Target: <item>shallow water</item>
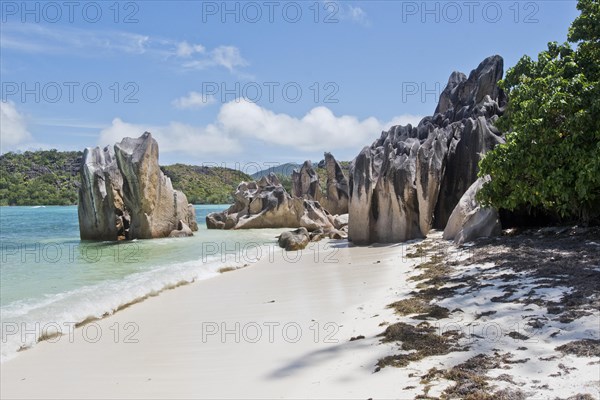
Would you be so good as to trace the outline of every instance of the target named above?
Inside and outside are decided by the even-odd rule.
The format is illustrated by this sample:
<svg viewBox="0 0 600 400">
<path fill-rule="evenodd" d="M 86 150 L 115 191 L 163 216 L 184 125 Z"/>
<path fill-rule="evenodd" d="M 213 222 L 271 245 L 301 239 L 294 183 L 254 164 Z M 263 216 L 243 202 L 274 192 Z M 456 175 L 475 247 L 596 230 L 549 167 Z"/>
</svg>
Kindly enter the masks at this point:
<svg viewBox="0 0 600 400">
<path fill-rule="evenodd" d="M 61 327 L 110 314 L 122 306 L 159 292 L 164 289 L 196 280 L 209 278 L 218 274 L 221 267 L 248 264 L 256 261 L 260 245 L 267 244 L 274 245 L 277 230 L 257 230 L 235 231 L 207 230 L 204 221 L 207 213 L 224 209 L 227 205 L 200 205 L 195 208 L 200 230 L 189 238 L 170 238 L 124 242 L 80 242 L 76 206 L 18 207 L 0 207 L 0 315 L 2 323 L 1 361 L 12 358 L 21 347 L 27 347 L 36 343 L 40 335 L 51 334 Z"/>
</svg>

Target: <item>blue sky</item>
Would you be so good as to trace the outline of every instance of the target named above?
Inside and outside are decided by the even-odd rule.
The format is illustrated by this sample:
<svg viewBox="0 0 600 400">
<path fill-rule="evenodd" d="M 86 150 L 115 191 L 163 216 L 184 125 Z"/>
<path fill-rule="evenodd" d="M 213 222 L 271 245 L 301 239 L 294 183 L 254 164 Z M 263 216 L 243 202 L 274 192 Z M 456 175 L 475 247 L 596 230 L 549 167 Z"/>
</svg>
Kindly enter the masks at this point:
<svg viewBox="0 0 600 400">
<path fill-rule="evenodd" d="M 160 144 L 162 165 L 178 162 L 236 167 L 250 163 L 265 164 L 321 159 L 323 151 L 331 151 L 340 160 L 350 160 L 392 124 L 416 123 L 423 116 L 431 114 L 452 70 L 468 73 L 486 57 L 497 53 L 504 57 L 506 70 L 525 54 L 535 56 L 551 41 L 565 42 L 568 26 L 578 14 L 575 1 L 369 1 L 357 2 L 309 1 L 289 2 L 265 1 L 250 2 L 222 1 L 25 2 L 1 2 L 0 68 L 2 84 L 2 152 L 43 148 L 74 149 L 111 144 L 125 136 L 139 136 L 145 129 L 152 132 Z"/>
</svg>

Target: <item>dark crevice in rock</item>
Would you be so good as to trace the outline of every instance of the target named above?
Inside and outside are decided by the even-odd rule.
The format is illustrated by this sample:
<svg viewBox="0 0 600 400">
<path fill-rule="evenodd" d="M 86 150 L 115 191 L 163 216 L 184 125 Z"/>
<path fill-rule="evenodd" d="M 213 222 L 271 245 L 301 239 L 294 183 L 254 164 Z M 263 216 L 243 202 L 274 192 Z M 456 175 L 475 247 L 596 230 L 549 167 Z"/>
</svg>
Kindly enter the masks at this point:
<svg viewBox="0 0 600 400">
<path fill-rule="evenodd" d="M 191 232 L 198 229 L 193 206 L 189 204 L 184 194 L 172 188 L 171 180 L 163 174 L 158 165 L 158 145 L 148 131 L 138 138 L 126 138 L 112 147 L 98 148 L 87 148 L 84 152 L 80 174 L 81 178 L 78 211 L 81 240 L 106 240 L 145 239 L 169 236 L 173 233 L 178 236 L 190 236 Z"/>
<path fill-rule="evenodd" d="M 350 198 L 349 211 L 350 215 L 349 238 L 358 245 L 376 242 L 399 242 L 422 237 L 432 228 L 444 229 L 464 194 L 477 179 L 478 163 L 482 155 L 503 141 L 501 134 L 494 126 L 495 121 L 503 114 L 507 101 L 506 95 L 497 85 L 503 74 L 503 59 L 499 56 L 492 56 L 484 60 L 469 76 L 456 72 L 452 73 L 446 87 L 442 93 L 434 115 L 423 118 L 417 126 L 394 126 L 384 133 L 369 147 L 365 147 L 352 163 L 349 180 Z M 497 233 L 497 229 L 486 230 L 479 229 L 483 223 L 494 225 L 498 214 L 488 213 L 470 222 L 465 214 L 480 210 L 477 205 L 469 200 L 468 212 L 458 213 L 457 219 L 461 226 L 469 223 L 476 226 L 468 232 L 473 236 Z M 377 219 L 373 214 L 372 210 L 377 210 Z M 384 223 L 379 216 L 385 216 Z"/>
</svg>

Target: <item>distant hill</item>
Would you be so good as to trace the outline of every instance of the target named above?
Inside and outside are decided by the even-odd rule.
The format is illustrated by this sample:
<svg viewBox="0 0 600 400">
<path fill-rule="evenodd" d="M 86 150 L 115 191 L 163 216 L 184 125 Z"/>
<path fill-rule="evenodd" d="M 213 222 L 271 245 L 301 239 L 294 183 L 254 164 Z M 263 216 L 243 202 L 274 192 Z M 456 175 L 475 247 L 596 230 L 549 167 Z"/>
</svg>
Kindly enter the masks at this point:
<svg viewBox="0 0 600 400">
<path fill-rule="evenodd" d="M 74 205 L 78 202 L 79 173 L 83 153 L 78 151 L 70 152 L 60 152 L 56 150 L 41 151 L 18 153 L 11 152 L 0 155 L 0 205 Z M 218 167 L 202 167 L 179 164 L 161 167 L 164 173 L 171 178 L 174 188 L 183 191 L 191 203 L 223 204 L 232 202 L 231 194 L 242 180 L 252 180 L 249 176 L 239 171 Z"/>
<path fill-rule="evenodd" d="M 7 153 L 0 156 L 0 205 L 68 205 L 77 203 L 79 182 L 79 171 L 82 158 L 82 152 L 60 152 L 56 150 L 28 152 L 20 153 Z"/>
<path fill-rule="evenodd" d="M 232 193 L 241 181 L 249 181 L 253 179 L 250 176 L 240 171 L 227 168 L 196 166 L 181 164 L 175 164 L 161 167 L 166 176 L 170 177 L 174 188 L 183 191 L 186 195 L 189 202 L 196 204 L 224 204 L 233 202 Z"/>
<path fill-rule="evenodd" d="M 290 163 L 286 163 L 275 167 L 269 167 L 268 169 L 262 170 L 251 175 L 254 180 L 257 180 L 264 176 L 268 176 L 271 173 L 275 173 L 276 175 L 291 176 L 294 169 L 300 169 L 302 164 Z"/>
</svg>

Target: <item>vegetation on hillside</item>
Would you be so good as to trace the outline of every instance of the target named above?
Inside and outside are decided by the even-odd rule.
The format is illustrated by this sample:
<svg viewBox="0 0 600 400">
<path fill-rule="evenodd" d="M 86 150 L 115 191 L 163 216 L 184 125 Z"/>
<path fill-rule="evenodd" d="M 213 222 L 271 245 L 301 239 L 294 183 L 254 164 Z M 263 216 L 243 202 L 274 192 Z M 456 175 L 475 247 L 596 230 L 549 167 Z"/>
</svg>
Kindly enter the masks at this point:
<svg viewBox="0 0 600 400">
<path fill-rule="evenodd" d="M 211 167 L 195 166 L 180 164 L 160 167 L 166 175 L 171 178 L 174 188 L 183 191 L 186 195 L 189 202 L 196 204 L 227 204 L 233 202 L 232 194 L 235 190 L 241 181 L 252 181 L 250 176 L 240 171 L 221 167 Z"/>
<path fill-rule="evenodd" d="M 60 152 L 56 150 L 28 152 L 20 154 L 14 153 L 7 153 L 0 156 L 0 205 L 68 205 L 77 203 L 77 193 L 79 182 L 78 170 L 83 152 Z"/>
<path fill-rule="evenodd" d="M 0 155 L 0 205 L 75 205 L 78 200 L 79 174 L 82 152 L 62 152 L 54 150 L 17 153 L 10 152 Z M 191 204 L 225 204 L 233 202 L 232 195 L 240 181 L 252 181 L 252 177 L 240 171 L 219 167 L 208 167 L 174 164 L 160 168 L 171 179 L 174 188 L 184 192 Z M 290 175 L 276 174 L 284 187 L 290 194 L 292 183 Z M 316 167 L 315 169 L 319 175 L 322 191 L 326 191 L 326 169 Z M 347 174 L 349 163 L 341 162 L 342 167 Z"/>
<path fill-rule="evenodd" d="M 79 174 L 82 152 L 60 152 L 55 150 L 18 153 L 9 152 L 0 156 L 0 205 L 75 205 L 78 200 Z M 252 180 L 249 176 L 239 171 L 217 167 L 202 167 L 177 164 L 160 168 L 171 178 L 174 188 L 183 191 L 191 203 L 198 204 L 202 203 L 221 204 L 232 202 L 231 194 L 242 180 Z"/>
<path fill-rule="evenodd" d="M 290 194 L 292 193 L 292 181 L 291 176 L 282 174 L 276 174 L 277 177 L 282 185 L 286 191 Z"/>
<path fill-rule="evenodd" d="M 526 207 L 540 208 L 549 213 L 568 219 L 590 222 L 600 219 L 600 113 L 600 0 L 579 0 L 577 7 L 581 12 L 571 25 L 568 36 L 568 41 L 577 45 L 575 49 L 568 44 L 549 43 L 547 50 L 540 53 L 536 62 L 527 56 L 522 57 L 518 63 L 508 71 L 501 84 L 509 96 L 508 112 L 498 122 L 499 127 L 508 132 L 505 144 L 498 146 L 480 161 L 480 176 L 489 175 L 493 179 L 483 187 L 478 197 L 484 204 L 511 210 Z"/>
</svg>

